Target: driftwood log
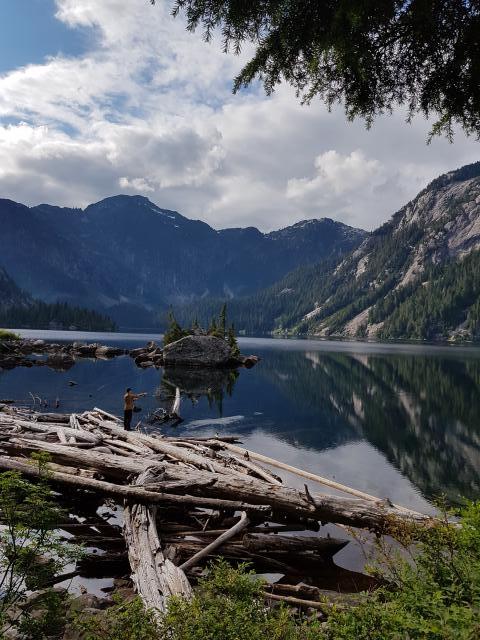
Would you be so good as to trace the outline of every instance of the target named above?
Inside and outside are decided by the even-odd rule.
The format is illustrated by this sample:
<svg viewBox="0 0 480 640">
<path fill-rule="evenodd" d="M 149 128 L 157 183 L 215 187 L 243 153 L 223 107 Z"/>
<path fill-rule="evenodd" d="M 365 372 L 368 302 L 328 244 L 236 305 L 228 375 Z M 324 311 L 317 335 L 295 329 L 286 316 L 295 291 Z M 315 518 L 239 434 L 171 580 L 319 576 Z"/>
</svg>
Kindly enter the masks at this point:
<svg viewBox="0 0 480 640">
<path fill-rule="evenodd" d="M 431 518 L 347 487 L 345 492 L 355 496 L 342 497 L 319 493 L 306 486 L 304 491 L 287 486 L 270 468 L 287 469 L 317 483 L 324 479 L 238 447 L 235 438 L 169 438 L 137 431 L 126 432 L 118 418 L 100 409 L 72 415 L 42 414 L 8 405 L 0 405 L 0 470 L 16 471 L 32 478 L 46 475 L 60 496 L 78 494 L 97 500 L 98 496 L 110 498 L 123 507 L 123 535 L 134 584 L 147 607 L 157 611 L 164 610 L 168 597 L 175 594 L 191 597 L 191 580 L 208 559 L 220 554 L 236 562 L 249 561 L 259 570 L 278 572 L 297 581 L 302 580 L 301 572 L 312 570 L 311 581 L 319 580 L 319 574 L 333 567 L 332 556 L 349 542 L 312 534 L 323 523 L 335 523 L 384 533 L 398 520 L 428 527 L 433 523 Z M 99 520 L 94 512 L 89 521 L 66 523 L 62 528 L 88 545 L 98 544 L 102 549 L 109 550 L 108 538 L 115 551 L 111 559 L 123 567 L 127 556 L 121 554 L 121 530 Z M 265 596 L 300 606 L 325 610 L 325 604 L 311 605 L 319 594 L 309 585 L 292 593 L 287 588 Z M 39 450 L 49 455 L 48 470 L 28 459 Z M 329 482 L 333 489 L 346 489 L 342 484 Z"/>
<path fill-rule="evenodd" d="M 165 609 L 165 600 L 172 595 L 182 595 L 188 598 L 191 594 L 191 587 L 182 568 L 175 566 L 172 561 L 164 556 L 157 529 L 156 520 L 156 507 L 127 502 L 124 512 L 124 529 L 132 575 L 132 580 L 146 607 L 155 611 L 161 611 Z M 134 484 L 141 486 L 146 484 L 150 472 L 146 471 L 138 476 Z"/>
</svg>

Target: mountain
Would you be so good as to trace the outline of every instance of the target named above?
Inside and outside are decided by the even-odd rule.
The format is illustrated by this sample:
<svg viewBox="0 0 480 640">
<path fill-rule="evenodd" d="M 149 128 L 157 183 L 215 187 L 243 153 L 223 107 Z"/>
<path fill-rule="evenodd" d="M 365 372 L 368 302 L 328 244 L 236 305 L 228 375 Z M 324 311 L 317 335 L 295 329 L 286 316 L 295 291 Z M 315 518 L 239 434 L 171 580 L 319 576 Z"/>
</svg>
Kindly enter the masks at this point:
<svg viewBox="0 0 480 640">
<path fill-rule="evenodd" d="M 139 327 L 151 324 L 153 312 L 174 303 L 180 304 L 210 296 L 230 298 L 251 293 L 270 285 L 298 266 L 317 262 L 323 258 L 344 255 L 359 244 L 367 236 L 365 232 L 326 218 L 302 222 L 282 230 L 264 234 L 255 228 L 215 230 L 204 222 L 189 219 L 177 212 L 160 208 L 144 197 L 118 195 L 81 209 L 62 208 L 44 204 L 30 208 L 10 200 L 0 200 L 0 214 L 2 222 L 1 262 L 22 289 L 47 302 L 63 300 L 105 311 L 124 326 Z"/>
<path fill-rule="evenodd" d="M 300 267 L 273 285 L 247 298 L 230 302 L 230 315 L 235 321 L 237 328 L 248 333 L 276 331 L 289 333 L 329 336 L 425 339 L 480 338 L 480 163 L 475 163 L 437 178 L 382 226 L 364 239 L 360 246 L 344 257 L 332 257 L 317 264 Z"/>
<path fill-rule="evenodd" d="M 0 297 L 2 310 L 10 309 L 14 306 L 20 306 L 28 304 L 30 300 L 29 296 L 24 293 L 15 283 L 3 268 L 0 267 Z"/>
</svg>

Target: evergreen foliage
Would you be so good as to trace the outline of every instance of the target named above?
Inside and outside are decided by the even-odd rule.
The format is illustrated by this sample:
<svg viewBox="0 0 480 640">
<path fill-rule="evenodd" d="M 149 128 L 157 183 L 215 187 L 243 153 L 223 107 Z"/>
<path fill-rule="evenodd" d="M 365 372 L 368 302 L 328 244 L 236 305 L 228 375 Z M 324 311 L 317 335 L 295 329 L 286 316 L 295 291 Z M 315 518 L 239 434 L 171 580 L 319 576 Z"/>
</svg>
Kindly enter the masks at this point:
<svg viewBox="0 0 480 640">
<path fill-rule="evenodd" d="M 161 623 L 161 637 L 170 638 L 174 640 L 204 640 L 208 638 L 215 640 L 308 640 L 317 640 L 320 636 L 320 624 L 300 619 L 284 606 L 274 609 L 266 607 L 262 593 L 264 582 L 260 580 L 244 565 L 235 570 L 223 560 L 211 565 L 209 576 L 200 580 L 199 584 L 191 601 L 176 597 L 170 598 L 168 611 Z"/>
<path fill-rule="evenodd" d="M 196 316 L 194 321 L 191 326 L 191 329 L 184 329 L 180 324 L 171 310 L 168 315 L 168 324 L 164 336 L 164 345 L 169 344 L 189 335 L 211 335 L 227 341 L 231 349 L 232 356 L 238 356 L 240 352 L 237 341 L 233 324 L 227 330 L 227 303 L 222 303 L 220 312 L 218 316 L 212 315 L 209 321 L 205 322 L 209 329 L 204 330 L 200 324 Z M 180 314 L 187 325 L 188 323 L 188 311 L 184 308 L 180 308 Z M 204 313 L 199 309 L 201 318 L 205 317 Z"/>
<path fill-rule="evenodd" d="M 382 339 L 463 340 L 480 340 L 480 250 L 475 249 L 465 256 L 464 252 L 478 245 L 474 224 L 474 214 L 478 205 L 480 166 L 478 162 L 441 176 L 432 182 L 409 203 L 392 216 L 390 220 L 368 236 L 359 248 L 346 256 L 336 256 L 309 266 L 299 267 L 275 284 L 248 297 L 232 299 L 229 303 L 230 313 L 240 333 L 267 334 L 342 336 L 365 338 L 373 333 Z M 211 314 L 212 306 L 217 306 L 224 301 L 206 299 L 179 311 L 179 315 L 197 313 L 202 318 Z M 451 244 L 457 248 L 458 255 L 452 256 Z"/>
<path fill-rule="evenodd" d="M 261 79 L 268 95 L 282 81 L 290 83 L 306 102 L 318 97 L 329 107 L 342 102 L 349 120 L 361 116 L 369 126 L 377 115 L 390 111 L 399 104 L 406 105 L 410 117 L 419 112 L 429 118 L 435 114 L 437 118 L 431 133 L 453 136 L 453 125 L 458 123 L 467 134 L 480 135 L 480 87 L 478 80 L 480 65 L 480 12 L 478 3 L 456 0 L 437 2 L 390 0 L 380 2 L 373 0 L 346 2 L 342 0 L 323 2 L 316 0 L 267 0 L 260 2 L 246 2 L 242 0 L 174 0 L 172 14 L 185 13 L 188 30 L 203 28 L 205 40 L 210 41 L 217 30 L 221 32 L 225 51 L 232 49 L 238 55 L 244 43 L 253 43 L 256 52 L 234 81 L 234 91 L 249 85 L 256 79 Z"/>
<path fill-rule="evenodd" d="M 36 300 L 27 304 L 8 306 L 0 309 L 0 325 L 22 328 L 57 329 L 68 329 L 73 328 L 77 330 L 92 331 L 116 331 L 116 325 L 110 318 L 95 311 L 71 305 L 65 302 L 47 303 Z"/>
<path fill-rule="evenodd" d="M 165 330 L 163 341 L 165 346 L 182 338 L 193 333 L 193 327 L 191 331 L 185 330 L 181 328 L 176 319 L 172 311 L 169 311 L 169 322 L 166 332 Z"/>
<path fill-rule="evenodd" d="M 475 251 L 459 262 L 454 262 L 445 266 L 430 266 L 420 282 L 393 292 L 371 311 L 371 322 L 385 321 L 378 337 L 389 338 L 412 338 L 429 340 L 448 337 L 457 327 L 462 327 L 459 337 L 475 340 L 480 339 L 480 251 Z"/>
<path fill-rule="evenodd" d="M 368 323 L 385 322 L 377 337 L 388 339 L 420 339 L 431 340 L 446 339 L 459 328 L 458 339 L 480 340 L 480 251 L 474 251 L 461 261 L 428 266 L 420 281 L 416 280 L 402 287 L 396 287 L 400 274 L 408 268 L 410 258 L 407 247 L 416 239 L 418 232 L 414 225 L 397 236 L 374 234 L 369 242 L 374 259 L 369 263 L 367 271 L 358 278 L 352 278 L 346 267 L 337 271 L 335 263 L 323 262 L 311 267 L 300 268 L 290 274 L 279 283 L 252 296 L 229 301 L 230 314 L 239 330 L 249 335 L 274 333 L 309 334 L 321 321 L 328 325 L 330 334 L 341 331 L 344 325 L 364 309 L 371 307 L 368 316 Z M 221 301 L 209 299 L 188 307 L 178 308 L 179 317 L 188 316 L 195 310 L 201 319 L 208 317 Z M 312 319 L 301 320 L 316 307 L 317 311 Z M 363 324 L 357 336 L 362 337 Z M 370 286 L 374 277 L 376 287 Z"/>
<path fill-rule="evenodd" d="M 14 332 L 10 331 L 11 330 L 0 329 L 0 340 L 19 340 L 20 336 Z"/>
</svg>

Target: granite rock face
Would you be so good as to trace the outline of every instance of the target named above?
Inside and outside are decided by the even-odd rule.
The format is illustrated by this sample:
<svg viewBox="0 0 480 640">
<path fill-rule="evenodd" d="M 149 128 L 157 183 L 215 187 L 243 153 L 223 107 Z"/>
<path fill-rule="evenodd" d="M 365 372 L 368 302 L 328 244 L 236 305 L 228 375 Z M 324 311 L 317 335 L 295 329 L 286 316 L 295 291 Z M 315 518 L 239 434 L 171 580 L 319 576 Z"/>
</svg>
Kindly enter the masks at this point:
<svg viewBox="0 0 480 640">
<path fill-rule="evenodd" d="M 164 366 L 199 367 L 219 368 L 236 364 L 232 358 L 231 350 L 228 344 L 220 338 L 212 336 L 205 336 L 198 335 L 194 336 L 187 336 L 164 347 L 163 352 Z"/>
</svg>

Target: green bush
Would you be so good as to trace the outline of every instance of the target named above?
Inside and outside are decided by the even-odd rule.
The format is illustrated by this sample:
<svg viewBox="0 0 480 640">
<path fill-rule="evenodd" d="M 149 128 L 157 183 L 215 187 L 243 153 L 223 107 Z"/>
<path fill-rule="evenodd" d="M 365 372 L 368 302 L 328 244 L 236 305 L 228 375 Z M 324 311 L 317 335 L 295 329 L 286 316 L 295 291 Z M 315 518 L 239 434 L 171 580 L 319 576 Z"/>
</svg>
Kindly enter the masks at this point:
<svg viewBox="0 0 480 640">
<path fill-rule="evenodd" d="M 0 328 L 0 340 L 19 340 L 20 336 L 14 332 L 9 330 L 3 329 Z"/>
<path fill-rule="evenodd" d="M 177 341 L 186 336 L 191 334 L 191 332 L 183 329 L 182 328 L 177 321 L 173 313 L 171 311 L 169 314 L 169 323 L 167 329 L 164 334 L 163 342 L 164 346 Z"/>
<path fill-rule="evenodd" d="M 195 335 L 197 332 L 216 337 L 226 341 L 230 348 L 233 357 L 237 357 L 241 354 L 235 334 L 235 331 L 233 323 L 227 330 L 227 305 L 224 303 L 218 317 L 212 317 L 206 331 L 199 325 L 197 319 L 194 320 L 191 329 L 184 329 L 178 322 L 174 314 L 170 311 L 168 315 L 168 325 L 164 335 L 163 344 L 165 346 L 182 338 L 191 335 Z"/>
<path fill-rule="evenodd" d="M 320 628 L 317 623 L 298 619 L 285 607 L 270 608 L 266 606 L 262 591 L 265 582 L 255 577 L 244 565 L 235 570 L 224 561 L 211 565 L 211 574 L 200 582 L 191 601 L 176 597 L 170 599 L 168 611 L 161 623 L 161 636 L 173 640 L 310 640 L 318 637 Z"/>
<path fill-rule="evenodd" d="M 93 615 L 84 615 L 80 613 L 73 622 L 76 629 L 81 632 L 82 640 L 159 640 L 159 628 L 152 614 L 144 610 L 142 600 L 138 597 L 129 602 L 123 602 L 115 597 L 115 604 L 104 612 Z"/>
<path fill-rule="evenodd" d="M 18 629 L 21 637 L 38 640 L 58 632 L 65 617 L 65 608 L 62 596 L 48 587 L 59 573 L 79 556 L 79 549 L 72 545 L 65 545 L 55 533 L 55 529 L 65 516 L 56 504 L 55 497 L 48 485 L 47 460 L 45 454 L 38 454 L 31 463 L 38 464 L 42 473 L 39 481 L 33 484 L 14 471 L 0 474 L 0 520 L 2 527 L 0 534 L 0 638 L 10 629 Z M 42 589 L 41 600 L 30 602 L 26 600 L 28 592 Z"/>
<path fill-rule="evenodd" d="M 139 600 L 111 609 L 106 615 L 106 624 L 99 625 L 98 618 L 92 618 L 86 640 L 368 640 L 477 640 L 480 636 L 480 503 L 469 505 L 463 512 L 460 526 L 456 527 L 444 522 L 435 528 L 423 529 L 403 525 L 392 532 L 396 541 L 396 552 L 382 540 L 379 544 L 376 567 L 373 571 L 386 581 L 386 586 L 369 595 L 357 606 L 347 609 L 333 607 L 326 623 L 296 615 L 284 607 L 267 608 L 262 593 L 264 583 L 243 566 L 233 570 L 224 560 L 211 565 L 209 576 L 201 580 L 191 601 L 176 596 L 170 599 L 167 613 L 156 624 L 151 614 L 145 613 Z"/>
<path fill-rule="evenodd" d="M 440 526 L 426 530 L 398 529 L 394 536 L 402 545 L 408 559 L 389 549 L 383 552 L 383 570 L 376 570 L 387 582 L 388 586 L 378 590 L 360 605 L 344 612 L 335 611 L 329 619 L 325 637 L 329 640 L 471 640 L 480 638 L 480 503 L 469 505 L 462 513 L 461 526 L 455 527 L 445 522 Z M 412 543 L 420 534 L 420 541 L 414 553 L 410 552 Z"/>
</svg>

